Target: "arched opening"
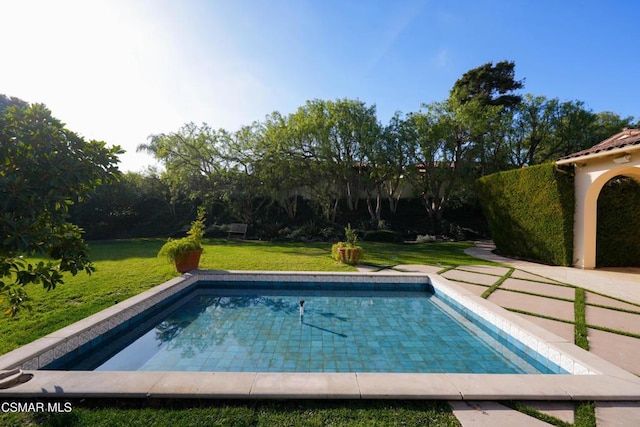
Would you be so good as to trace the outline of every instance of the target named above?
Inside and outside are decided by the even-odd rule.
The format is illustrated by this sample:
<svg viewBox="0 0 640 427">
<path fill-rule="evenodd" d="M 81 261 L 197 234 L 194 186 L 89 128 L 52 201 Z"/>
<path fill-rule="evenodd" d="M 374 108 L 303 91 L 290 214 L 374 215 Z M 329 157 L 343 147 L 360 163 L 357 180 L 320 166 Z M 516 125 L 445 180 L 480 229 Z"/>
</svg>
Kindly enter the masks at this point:
<svg viewBox="0 0 640 427">
<path fill-rule="evenodd" d="M 613 167 L 609 169 L 599 168 L 595 165 L 591 169 L 585 168 L 580 169 L 575 175 L 576 193 L 576 209 L 574 231 L 574 265 L 583 268 L 596 268 L 596 244 L 598 216 L 598 201 L 602 188 L 609 182 L 620 176 L 624 176 L 633 178 L 640 183 L 640 167 L 634 165 Z M 628 223 L 613 219 L 617 226 L 629 232 Z"/>
<path fill-rule="evenodd" d="M 598 201 L 602 188 L 610 181 L 609 187 L 616 188 L 618 181 L 623 182 L 615 177 L 622 176 L 630 177 L 640 184 L 640 129 L 625 129 L 590 148 L 569 155 L 557 160 L 556 165 L 560 167 L 567 165 L 573 165 L 575 198 L 573 251 L 572 266 L 587 269 L 596 268 L 597 246 L 597 235 L 601 233 L 599 250 L 609 252 L 607 248 L 617 245 L 617 250 L 635 251 L 638 244 L 637 236 L 639 229 L 635 218 L 640 212 L 639 206 L 634 204 L 635 197 L 627 194 L 612 197 L 615 202 L 609 200 L 607 193 L 617 190 L 606 188 L 604 197 Z M 613 243 L 601 244 L 607 233 L 615 234 Z M 600 232 L 597 228 L 599 214 L 603 216 Z M 608 254 L 599 264 L 611 264 Z M 618 201 L 623 204 L 624 208 L 616 209 Z M 618 238 L 624 233 L 628 235 L 623 239 Z M 598 213 L 599 202 L 603 211 Z M 631 264 L 636 266 L 638 261 L 634 260 Z M 617 214 L 625 211 L 624 217 Z M 619 258 L 615 263 L 620 264 Z M 629 196 L 632 200 L 627 202 Z"/>
<path fill-rule="evenodd" d="M 596 267 L 635 267 L 640 266 L 640 183 L 631 177 L 622 175 L 617 175 L 604 184 L 597 198 L 596 256 Z"/>
</svg>

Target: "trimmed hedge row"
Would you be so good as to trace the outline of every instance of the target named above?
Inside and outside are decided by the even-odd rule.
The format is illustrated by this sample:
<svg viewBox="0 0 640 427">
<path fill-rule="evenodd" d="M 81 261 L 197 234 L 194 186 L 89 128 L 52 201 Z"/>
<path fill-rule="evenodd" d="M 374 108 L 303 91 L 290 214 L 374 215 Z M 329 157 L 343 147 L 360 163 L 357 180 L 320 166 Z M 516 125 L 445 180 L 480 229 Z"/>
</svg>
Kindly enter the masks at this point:
<svg viewBox="0 0 640 427">
<path fill-rule="evenodd" d="M 574 186 L 572 176 L 556 170 L 554 162 L 515 170 L 501 172 L 480 178 L 477 182 L 479 198 L 493 239 L 499 252 L 505 255 L 535 260 L 549 264 L 568 266 L 572 264 L 573 241 Z"/>
<path fill-rule="evenodd" d="M 616 177 L 608 182 L 602 189 L 598 198 L 596 248 L 596 266 L 601 267 L 628 266 L 640 266 L 640 238 L 638 233 L 640 226 L 640 184 L 628 177 Z"/>
</svg>

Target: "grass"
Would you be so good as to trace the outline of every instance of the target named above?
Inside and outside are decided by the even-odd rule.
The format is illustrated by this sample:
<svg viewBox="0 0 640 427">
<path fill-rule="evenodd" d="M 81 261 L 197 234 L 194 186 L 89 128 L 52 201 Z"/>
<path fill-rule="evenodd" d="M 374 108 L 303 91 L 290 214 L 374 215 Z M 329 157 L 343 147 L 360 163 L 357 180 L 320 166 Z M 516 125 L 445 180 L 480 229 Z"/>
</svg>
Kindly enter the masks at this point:
<svg viewBox="0 0 640 427">
<path fill-rule="evenodd" d="M 586 322 L 585 289 L 577 287 L 575 290 L 574 316 L 575 322 L 574 344 L 588 351 L 589 350 L 588 335 L 588 330 Z"/>
<path fill-rule="evenodd" d="M 525 402 L 510 401 L 508 402 L 502 402 L 504 405 L 544 422 L 559 427 L 595 427 L 596 425 L 595 403 L 591 401 L 577 401 L 574 405 L 574 423 L 568 423 L 550 415 L 544 413 L 534 408 L 528 407 Z"/>
<path fill-rule="evenodd" d="M 577 402 L 574 412 L 574 425 L 582 427 L 595 427 L 597 423 L 597 419 L 595 411 L 595 402 L 589 401 L 583 401 L 581 402 Z"/>
<path fill-rule="evenodd" d="M 511 277 L 511 276 L 515 270 L 514 268 L 510 268 L 508 272 L 500 278 L 492 285 L 486 290 L 482 293 L 481 298 L 487 299 L 502 283 Z"/>
<path fill-rule="evenodd" d="M 66 427 L 71 426 L 125 426 L 129 427 L 140 426 L 287 426 L 394 426 L 461 426 L 446 402 L 428 401 L 357 401 L 179 401 L 117 402 L 116 406 L 90 402 L 72 402 L 73 408 L 71 412 L 58 414 L 40 413 L 0 414 L 1 425 L 37 425 Z"/>
<path fill-rule="evenodd" d="M 90 276 L 81 273 L 76 276 L 65 275 L 65 284 L 50 292 L 36 286 L 27 287 L 33 308 L 32 312 L 25 311 L 14 318 L 0 317 L 0 355 L 99 311 L 115 303 L 140 293 L 177 275 L 172 266 L 156 256 L 164 241 L 160 239 L 136 239 L 95 242 L 90 243 L 97 271 Z M 357 271 L 354 267 L 335 262 L 330 256 L 331 243 L 275 243 L 251 241 L 206 240 L 200 265 L 202 269 L 239 270 L 340 271 Z M 439 265 L 488 264 L 488 262 L 468 256 L 462 251 L 471 244 L 465 243 L 439 243 L 404 245 L 376 243 L 364 243 L 365 261 L 372 264 L 426 264 Z"/>
<path fill-rule="evenodd" d="M 506 402 L 501 402 L 506 406 L 551 425 L 558 427 L 571 427 L 576 424 L 574 424 L 563 421 L 557 418 L 542 412 L 534 408 L 527 406 L 525 402 L 511 401 Z"/>
<path fill-rule="evenodd" d="M 363 262 L 367 264 L 380 265 L 415 264 L 422 264 L 446 267 L 456 267 L 462 265 L 489 265 L 496 266 L 501 264 L 476 258 L 465 254 L 463 250 L 473 246 L 471 243 L 461 242 L 428 243 L 422 244 L 402 244 L 404 245 L 382 243 L 364 242 L 358 242 L 364 248 L 364 257 Z"/>
</svg>

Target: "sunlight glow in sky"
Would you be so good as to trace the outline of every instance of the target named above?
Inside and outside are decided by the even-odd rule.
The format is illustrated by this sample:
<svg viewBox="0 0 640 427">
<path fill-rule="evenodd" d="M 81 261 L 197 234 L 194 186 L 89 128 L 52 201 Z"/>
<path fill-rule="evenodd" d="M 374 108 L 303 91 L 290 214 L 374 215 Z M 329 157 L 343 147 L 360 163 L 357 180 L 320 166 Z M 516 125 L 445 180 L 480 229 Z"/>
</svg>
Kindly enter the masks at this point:
<svg viewBox="0 0 640 427">
<path fill-rule="evenodd" d="M 640 89 L 637 78 L 640 62 L 636 20 L 640 13 L 640 2 L 632 0 L 564 2 L 550 0 L 520 1 L 353 0 L 178 0 L 0 0 L 0 39 L 4 41 L 0 62 L 0 94 L 46 104 L 55 116 L 84 137 L 122 146 L 127 152 L 122 158 L 121 169 L 141 171 L 154 160 L 134 149 L 151 134 L 174 131 L 190 120 L 233 131 L 242 125 L 261 120 L 273 111 L 289 114 L 310 99 L 356 98 L 377 106 L 379 120 L 386 124 L 394 111 L 417 111 L 423 103 L 444 100 L 455 81 L 465 72 L 487 62 L 515 60 L 517 79 L 526 79 L 523 93 L 583 101 L 592 111 L 612 111 L 623 116 L 640 117 Z"/>
</svg>

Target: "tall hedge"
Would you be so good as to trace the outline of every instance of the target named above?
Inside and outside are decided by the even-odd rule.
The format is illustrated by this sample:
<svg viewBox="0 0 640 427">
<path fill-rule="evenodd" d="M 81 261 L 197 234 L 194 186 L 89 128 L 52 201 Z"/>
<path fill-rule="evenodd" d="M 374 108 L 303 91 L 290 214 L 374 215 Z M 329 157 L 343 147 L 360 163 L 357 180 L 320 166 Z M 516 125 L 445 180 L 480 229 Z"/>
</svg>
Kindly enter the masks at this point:
<svg viewBox="0 0 640 427">
<path fill-rule="evenodd" d="M 488 223 L 491 236 L 501 254 L 539 261 L 543 263 L 568 266 L 572 264 L 573 242 L 573 229 L 574 195 L 573 177 L 569 174 L 556 170 L 554 162 L 540 165 L 488 175 L 477 181 L 479 198 Z"/>
<path fill-rule="evenodd" d="M 640 184 L 628 177 L 616 177 L 608 182 L 602 189 L 598 198 L 597 216 L 596 253 L 596 267 L 625 266 L 640 266 L 640 211 Z"/>
</svg>

